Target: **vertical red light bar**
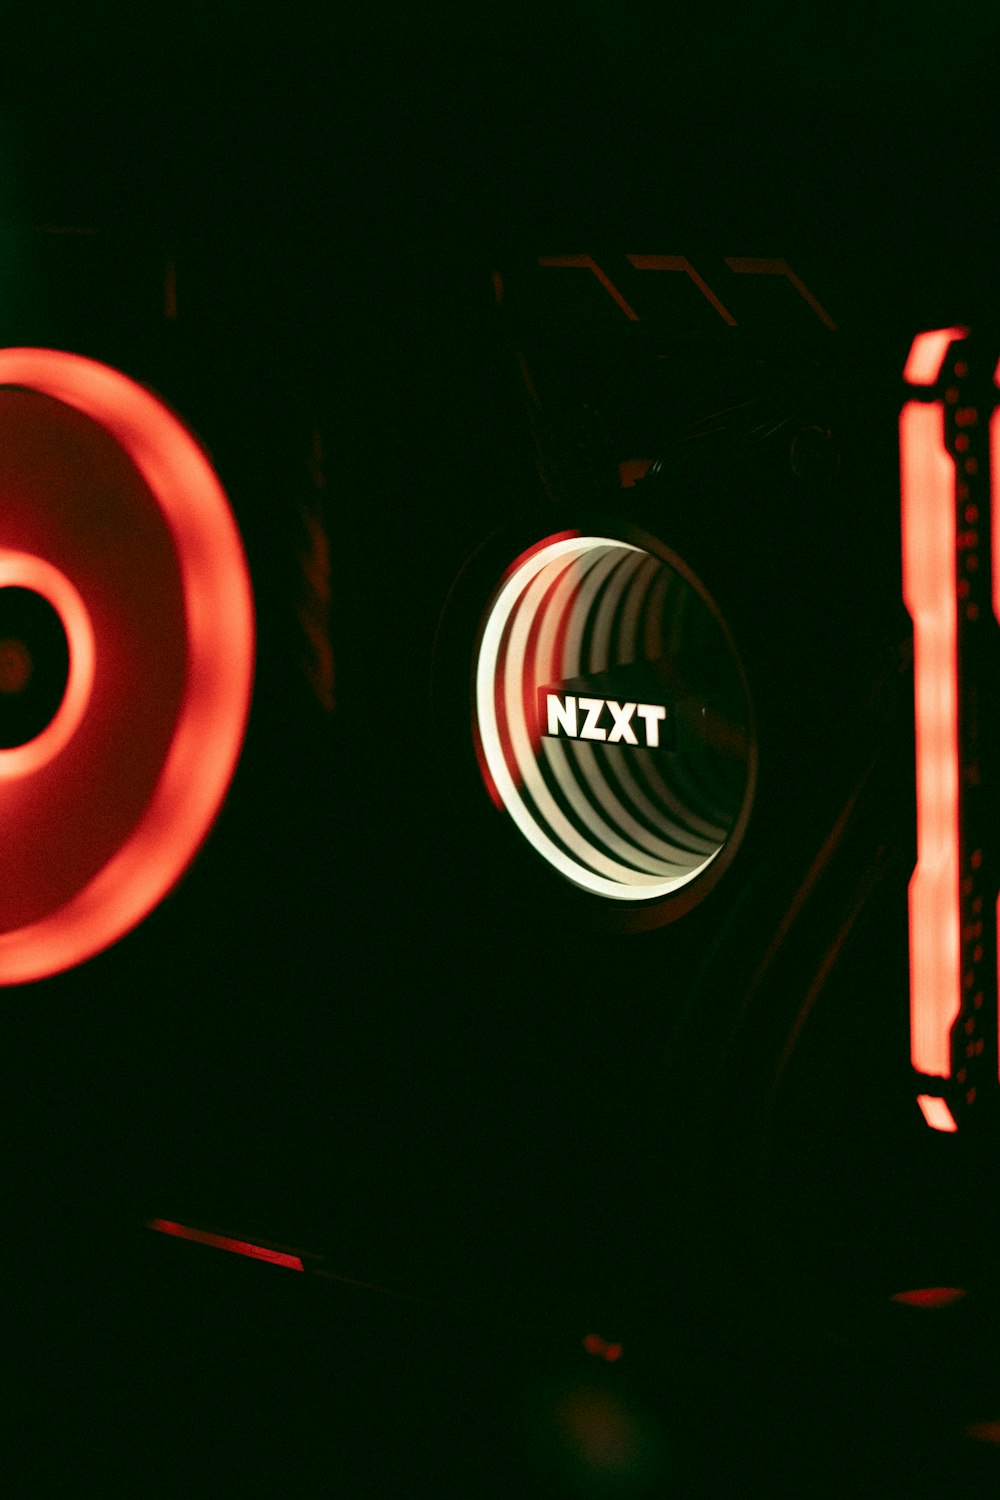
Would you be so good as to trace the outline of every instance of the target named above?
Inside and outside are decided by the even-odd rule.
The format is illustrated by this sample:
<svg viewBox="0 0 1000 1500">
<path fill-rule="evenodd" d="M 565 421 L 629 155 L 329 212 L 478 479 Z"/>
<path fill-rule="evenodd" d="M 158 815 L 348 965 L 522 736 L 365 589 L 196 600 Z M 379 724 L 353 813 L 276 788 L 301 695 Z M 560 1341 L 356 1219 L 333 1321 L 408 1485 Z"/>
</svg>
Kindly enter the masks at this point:
<svg viewBox="0 0 1000 1500">
<path fill-rule="evenodd" d="M 991 414 L 989 426 L 991 543 L 991 579 L 993 615 L 1000 625 L 1000 406 L 996 406 Z M 997 899 L 996 916 L 998 973 L 1000 973 L 1000 897 Z M 998 993 L 998 1074 L 1000 1074 L 1000 993 Z M 1000 362 L 993 374 L 994 386 L 1000 386 Z"/>
<path fill-rule="evenodd" d="M 904 408 L 900 423 L 903 508 L 903 597 L 913 622 L 917 783 L 917 865 L 909 887 L 912 1062 L 920 1073 L 944 1077 L 950 1073 L 949 1035 L 960 1003 L 958 879 L 958 785 L 956 615 L 954 576 L 955 522 L 952 496 L 953 472 L 944 447 L 943 413 L 939 404 L 925 406 L 911 401 Z"/>
<path fill-rule="evenodd" d="M 944 1080 L 951 1076 L 951 1030 L 961 1007 L 961 969 L 959 885 L 960 843 L 955 488 L 955 472 L 946 448 L 943 403 L 911 400 L 904 405 L 900 420 L 900 443 L 904 601 L 913 622 L 914 646 L 917 822 L 917 863 L 909 889 L 911 1048 L 912 1063 L 919 1074 Z M 903 376 L 911 385 L 934 386 L 950 343 L 965 331 L 949 328 L 919 335 L 914 341 Z M 955 1130 L 955 1121 L 944 1101 L 922 1093 L 919 1100 L 928 1124 L 937 1130 Z"/>
</svg>

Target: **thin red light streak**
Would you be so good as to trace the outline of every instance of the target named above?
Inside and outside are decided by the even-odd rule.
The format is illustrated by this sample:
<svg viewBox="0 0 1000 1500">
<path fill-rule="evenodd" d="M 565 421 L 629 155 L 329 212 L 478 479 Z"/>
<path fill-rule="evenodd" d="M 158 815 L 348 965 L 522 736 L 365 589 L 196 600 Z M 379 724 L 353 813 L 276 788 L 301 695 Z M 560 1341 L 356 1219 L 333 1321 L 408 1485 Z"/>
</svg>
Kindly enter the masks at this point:
<svg viewBox="0 0 1000 1500">
<path fill-rule="evenodd" d="M 538 258 L 538 263 L 544 266 L 581 268 L 591 271 L 608 294 L 631 321 L 639 321 L 638 316 L 615 285 L 611 281 L 601 266 L 590 255 L 566 255 L 564 256 L 544 256 Z"/>
<path fill-rule="evenodd" d="M 909 886 L 911 1005 L 911 1054 L 914 1067 L 922 1074 L 947 1078 L 950 1073 L 950 1030 L 960 1007 L 959 804 L 957 669 L 957 609 L 954 573 L 955 535 L 952 468 L 944 446 L 943 406 L 907 402 L 900 416 L 904 600 L 913 622 L 917 783 L 917 865 Z M 949 1128 L 929 1116 L 924 1114 L 936 1129 Z"/>
<path fill-rule="evenodd" d="M 583 534 L 577 529 L 572 529 L 551 534 L 530 546 L 517 556 L 511 564 L 505 569 L 501 582 L 501 587 L 510 578 L 531 558 L 543 550 L 563 541 L 579 537 Z"/>
<path fill-rule="evenodd" d="M 300 1257 L 271 1249 L 248 1242 L 241 1241 L 163 1219 L 151 1219 L 147 1224 L 147 1228 L 172 1236 L 207 1245 L 250 1258 L 264 1261 L 302 1272 L 305 1268 Z"/>
</svg>

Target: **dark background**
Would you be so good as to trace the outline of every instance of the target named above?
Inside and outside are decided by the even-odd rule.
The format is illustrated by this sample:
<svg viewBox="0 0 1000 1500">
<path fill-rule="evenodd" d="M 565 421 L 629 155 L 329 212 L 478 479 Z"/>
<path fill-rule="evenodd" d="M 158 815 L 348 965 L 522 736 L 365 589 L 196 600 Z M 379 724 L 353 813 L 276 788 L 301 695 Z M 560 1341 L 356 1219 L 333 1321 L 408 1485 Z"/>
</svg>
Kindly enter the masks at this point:
<svg viewBox="0 0 1000 1500">
<path fill-rule="evenodd" d="M 260 626 L 258 678 L 248 744 L 218 827 L 177 891 L 136 932 L 80 970 L 4 997 L 6 1412 L 13 1469 L 24 1491 L 175 1492 L 194 1469 L 215 1483 L 347 1495 L 978 1493 L 994 1483 L 993 1452 L 966 1429 L 998 1417 L 989 1360 L 993 1324 L 989 1177 L 926 1136 L 906 1069 L 905 882 L 911 863 L 905 711 L 887 710 L 875 733 L 865 716 L 901 643 L 892 469 L 898 367 L 919 327 L 992 317 L 995 26 L 986 7 L 884 8 L 864 29 L 827 12 L 589 5 L 456 10 L 94 7 L 18 17 L 0 95 L 3 340 L 75 348 L 149 383 L 191 424 L 214 457 L 247 541 Z M 436 634 L 451 587 L 470 554 L 516 515 L 548 517 L 490 276 L 542 253 L 653 251 L 694 259 L 714 287 L 723 256 L 782 256 L 840 325 L 832 365 L 845 470 L 789 521 L 780 490 L 760 497 L 762 519 L 735 507 L 724 526 L 696 499 L 669 515 L 656 495 L 628 503 L 745 577 L 774 659 L 771 796 L 734 881 L 674 929 L 612 937 L 538 873 L 492 823 L 461 745 L 460 670 Z M 765 985 L 749 983 L 868 751 L 881 764 L 845 845 Z M 142 1227 L 152 1216 L 324 1256 L 325 1281 L 163 1239 Z M 320 525 L 328 538 L 334 707 L 315 692 L 301 558 Z M 859 933 L 823 1002 L 811 1015 L 778 1107 L 769 1092 L 805 995 L 841 924 Z M 787 701 L 800 693 L 814 708 L 837 656 L 829 620 L 861 619 L 830 718 L 809 721 Z M 930 1312 L 888 1299 L 910 1287 L 968 1285 L 969 1297 Z M 761 315 L 768 358 L 802 353 L 793 325 Z M 587 1332 L 622 1341 L 622 1361 L 606 1365 L 579 1346 Z M 717 482 L 756 504 L 759 467 Z M 716 351 L 707 334 L 698 373 L 711 403 Z M 163 317 L 170 261 L 177 318 Z"/>
</svg>

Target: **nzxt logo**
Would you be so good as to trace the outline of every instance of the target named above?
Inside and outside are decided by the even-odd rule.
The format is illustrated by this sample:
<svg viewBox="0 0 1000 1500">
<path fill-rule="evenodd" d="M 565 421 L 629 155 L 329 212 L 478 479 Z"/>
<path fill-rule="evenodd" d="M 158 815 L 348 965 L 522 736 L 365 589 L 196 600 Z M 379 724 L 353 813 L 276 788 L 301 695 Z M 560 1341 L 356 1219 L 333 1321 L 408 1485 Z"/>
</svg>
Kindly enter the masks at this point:
<svg viewBox="0 0 1000 1500">
<path fill-rule="evenodd" d="M 614 699 L 585 696 L 551 687 L 538 688 L 538 722 L 541 733 L 545 736 L 658 749 L 672 749 L 672 721 L 664 704 L 646 702 L 622 702 Z"/>
</svg>

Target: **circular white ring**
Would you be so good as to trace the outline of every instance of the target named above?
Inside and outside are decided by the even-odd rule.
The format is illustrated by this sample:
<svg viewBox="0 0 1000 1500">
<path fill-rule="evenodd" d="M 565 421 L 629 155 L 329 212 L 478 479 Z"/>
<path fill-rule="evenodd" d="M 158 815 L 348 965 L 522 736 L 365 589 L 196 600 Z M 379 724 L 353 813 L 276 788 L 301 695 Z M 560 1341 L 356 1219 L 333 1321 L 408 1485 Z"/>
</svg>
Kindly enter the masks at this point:
<svg viewBox="0 0 1000 1500">
<path fill-rule="evenodd" d="M 554 573 L 553 564 L 563 565 L 594 551 L 650 555 L 642 548 L 613 537 L 565 535 L 531 551 L 509 572 L 489 610 L 482 629 L 476 666 L 475 706 L 478 737 L 485 766 L 500 801 L 531 846 L 572 883 L 595 894 L 622 902 L 650 901 L 672 895 L 702 875 L 718 856 L 727 841 L 724 837 L 687 868 L 676 868 L 656 879 L 655 863 L 649 864 L 639 848 L 631 865 L 621 862 L 614 849 L 625 846 L 617 830 L 603 824 L 600 813 L 588 808 L 578 814 L 600 842 L 594 843 L 570 823 L 551 796 L 538 769 L 523 713 L 517 714 L 524 641 Z M 506 730 L 518 775 L 514 774 L 502 737 L 496 700 L 501 686 Z M 563 789 L 570 802 L 581 801 L 569 780 Z M 556 763 L 566 747 L 553 741 L 551 763 Z M 515 666 L 500 664 L 504 649 L 514 654 Z M 502 671 L 506 682 L 498 684 L 498 670 Z M 663 847 L 658 839 L 646 848 Z"/>
</svg>

